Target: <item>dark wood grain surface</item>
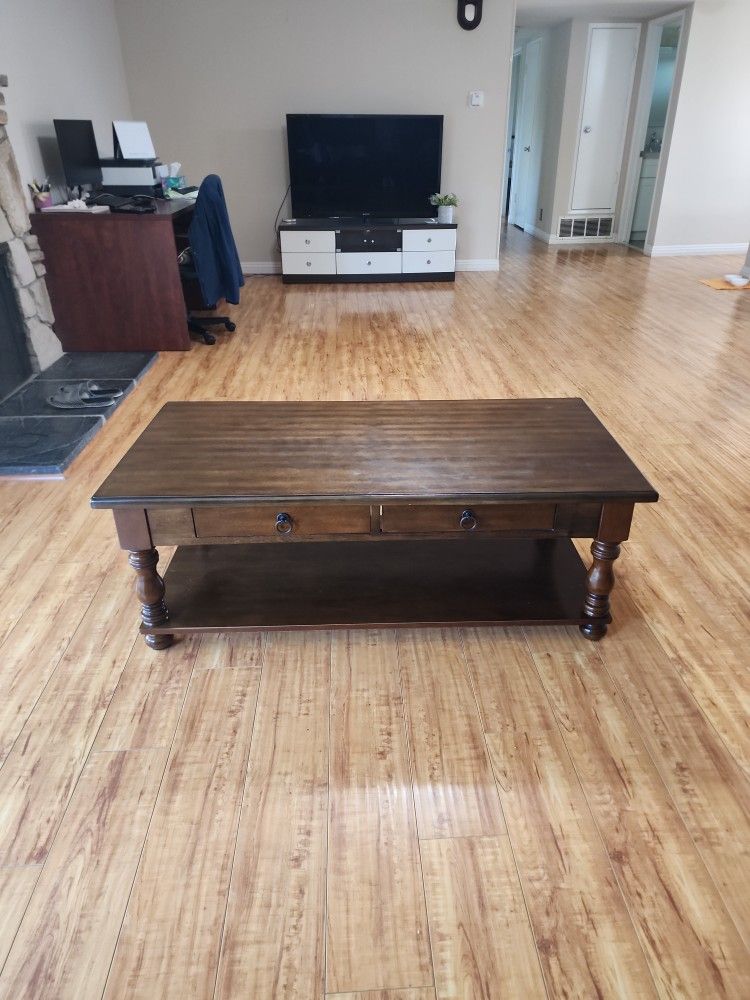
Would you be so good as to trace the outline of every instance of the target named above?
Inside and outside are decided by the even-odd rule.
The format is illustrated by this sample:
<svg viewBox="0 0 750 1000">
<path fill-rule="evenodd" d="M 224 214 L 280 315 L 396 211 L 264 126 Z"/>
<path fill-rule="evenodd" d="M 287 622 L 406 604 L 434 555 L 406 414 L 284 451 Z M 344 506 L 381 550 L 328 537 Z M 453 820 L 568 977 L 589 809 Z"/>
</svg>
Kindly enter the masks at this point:
<svg viewBox="0 0 750 1000">
<path fill-rule="evenodd" d="M 109 351 L 188 350 L 191 345 L 186 323 L 186 310 L 177 262 L 174 225 L 182 225 L 189 216 L 187 206 L 166 204 L 155 213 L 142 215 L 69 213 L 38 213 L 32 216 L 32 227 L 45 254 L 48 287 L 55 317 L 55 329 L 66 351 Z"/>
<path fill-rule="evenodd" d="M 395 498 L 417 502 L 429 500 L 620 499 L 655 501 L 658 495 L 581 398 L 556 399 L 374 402 L 178 402 L 166 404 L 92 498 L 95 507 L 112 507 L 121 504 L 256 502 L 289 498 L 386 501 Z"/>
<path fill-rule="evenodd" d="M 571 542 L 565 539 L 462 540 L 382 542 L 374 546 L 365 542 L 307 543 L 282 548 L 262 545 L 204 546 L 178 548 L 165 575 L 169 612 L 169 622 L 142 630 L 155 635 L 199 631 L 384 626 L 523 623 L 528 624 L 581 623 L 587 620 L 582 614 L 587 571 Z"/>
</svg>

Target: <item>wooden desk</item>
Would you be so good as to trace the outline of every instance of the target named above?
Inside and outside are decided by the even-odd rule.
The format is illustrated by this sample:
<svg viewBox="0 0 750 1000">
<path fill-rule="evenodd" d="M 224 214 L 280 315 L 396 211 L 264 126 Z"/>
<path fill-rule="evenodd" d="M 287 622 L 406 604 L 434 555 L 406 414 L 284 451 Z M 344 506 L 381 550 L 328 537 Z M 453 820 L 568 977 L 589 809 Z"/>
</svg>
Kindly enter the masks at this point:
<svg viewBox="0 0 750 1000">
<path fill-rule="evenodd" d="M 32 230 L 39 238 L 47 270 L 46 280 L 55 317 L 55 329 L 66 351 L 189 350 L 191 345 L 186 322 L 186 308 L 177 262 L 176 233 L 186 232 L 194 206 L 192 202 L 159 201 L 156 212 L 149 214 L 48 212 L 32 214 Z"/>
<path fill-rule="evenodd" d="M 120 542 L 136 571 L 145 640 L 156 649 L 171 644 L 175 633 L 233 630 L 424 625 L 578 623 L 588 639 L 602 638 L 610 620 L 609 597 L 614 581 L 612 566 L 629 531 L 635 502 L 656 502 L 658 495 L 581 399 L 309 403 L 199 402 L 167 403 L 92 498 L 92 506 L 113 509 Z M 179 545 L 163 583 L 157 572 L 158 544 Z M 593 563 L 587 574 L 570 538 L 592 537 Z"/>
</svg>

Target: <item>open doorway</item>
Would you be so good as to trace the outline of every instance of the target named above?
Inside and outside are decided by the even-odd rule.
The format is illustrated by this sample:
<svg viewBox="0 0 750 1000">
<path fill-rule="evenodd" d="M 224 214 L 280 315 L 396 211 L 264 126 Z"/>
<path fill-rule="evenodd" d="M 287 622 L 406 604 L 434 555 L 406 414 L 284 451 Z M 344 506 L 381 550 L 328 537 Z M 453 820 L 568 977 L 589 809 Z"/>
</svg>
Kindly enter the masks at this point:
<svg viewBox="0 0 750 1000">
<path fill-rule="evenodd" d="M 509 105 L 508 126 L 506 132 L 506 154 L 505 158 L 502 215 L 507 218 L 510 212 L 510 205 L 511 187 L 514 165 L 515 144 L 518 100 L 518 83 L 520 72 L 521 50 L 516 48 L 513 56 Z"/>
<path fill-rule="evenodd" d="M 656 180 L 663 142 L 670 97 L 674 83 L 681 27 L 680 23 L 662 25 L 647 125 L 641 146 L 641 164 L 630 234 L 628 242 L 632 246 L 642 249 L 645 245 Z"/>
<path fill-rule="evenodd" d="M 684 42 L 685 23 L 684 12 L 654 20 L 649 25 L 631 152 L 631 159 L 619 235 L 620 241 L 642 251 L 649 246 L 649 235 L 654 225 L 656 196 L 664 170 L 664 161 L 668 152 L 669 134 L 679 82 L 677 71 Z"/>
<path fill-rule="evenodd" d="M 506 202 L 508 223 L 524 230 L 534 226 L 538 181 L 535 185 L 535 164 L 539 153 L 536 149 L 541 75 L 542 69 L 542 38 L 533 38 L 514 53 L 508 133 L 511 137 L 509 144 L 509 153 L 506 157 Z"/>
</svg>

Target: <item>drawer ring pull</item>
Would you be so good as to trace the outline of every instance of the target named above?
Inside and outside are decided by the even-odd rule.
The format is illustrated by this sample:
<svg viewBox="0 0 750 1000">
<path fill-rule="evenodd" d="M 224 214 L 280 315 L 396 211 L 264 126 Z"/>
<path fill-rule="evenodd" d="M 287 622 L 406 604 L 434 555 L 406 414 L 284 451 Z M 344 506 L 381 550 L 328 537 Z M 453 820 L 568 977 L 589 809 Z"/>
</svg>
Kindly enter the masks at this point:
<svg viewBox="0 0 750 1000">
<path fill-rule="evenodd" d="M 478 520 L 472 511 L 468 509 L 464 509 L 461 514 L 459 520 L 460 527 L 467 531 L 473 531 L 478 525 Z"/>
<path fill-rule="evenodd" d="M 427 265 L 431 265 L 432 262 L 431 259 L 427 259 L 426 263 Z"/>
<path fill-rule="evenodd" d="M 280 534 L 289 534 L 293 529 L 293 519 L 286 513 L 281 513 L 277 514 L 275 525 L 276 531 Z"/>
<path fill-rule="evenodd" d="M 310 241 L 311 242 L 309 238 L 305 239 L 305 245 L 310 245 Z"/>
</svg>

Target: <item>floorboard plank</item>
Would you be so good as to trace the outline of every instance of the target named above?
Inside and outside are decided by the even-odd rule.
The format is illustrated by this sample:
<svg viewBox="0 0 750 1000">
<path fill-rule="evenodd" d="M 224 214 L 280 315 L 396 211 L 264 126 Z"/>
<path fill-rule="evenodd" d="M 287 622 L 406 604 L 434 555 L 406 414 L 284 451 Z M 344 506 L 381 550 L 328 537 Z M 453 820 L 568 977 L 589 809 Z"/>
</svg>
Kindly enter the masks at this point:
<svg viewBox="0 0 750 1000">
<path fill-rule="evenodd" d="M 324 633 L 276 634 L 268 638 L 233 869 L 216 990 L 217 1000 L 243 996 L 311 1000 L 324 994 L 325 867 L 328 796 L 328 742 L 331 636 Z"/>
<path fill-rule="evenodd" d="M 437 993 L 441 1000 L 482 1000 L 486 997 L 503 996 L 533 999 L 546 997 L 544 982 L 508 836 L 423 841 L 421 845 Z"/>
<path fill-rule="evenodd" d="M 101 586 L 0 771 L 0 801 L 3 811 L 3 822 L 0 826 L 0 865 L 25 865 L 43 861 L 89 751 L 137 635 L 130 598 L 130 574 L 114 573 Z"/>
<path fill-rule="evenodd" d="M 105 751 L 156 748 L 170 748 L 198 652 L 200 637 L 190 636 L 166 650 L 154 651 L 139 640 L 135 643 L 104 716 L 93 747 L 93 751 Z"/>
<path fill-rule="evenodd" d="M 559 728 L 520 629 L 466 629 L 464 635 L 466 659 L 479 706 L 510 837 L 550 996 L 653 997 L 657 996 L 648 966 Z"/>
<path fill-rule="evenodd" d="M 101 575 L 93 574 L 82 579 L 80 566 L 70 565 L 63 567 L 44 583 L 35 596 L 33 615 L 19 623 L 0 648 L 0 764 L 6 758 L 77 629 L 101 582 Z"/>
<path fill-rule="evenodd" d="M 505 826 L 476 707 L 464 666 L 458 632 L 426 629 L 398 632 L 398 646 L 405 710 L 413 762 L 413 778 L 419 838 L 482 836 L 505 833 Z"/>
<path fill-rule="evenodd" d="M 327 875 L 327 989 L 330 994 L 387 986 L 429 986 L 433 984 L 424 896 L 399 679 L 396 637 L 392 632 L 354 631 L 334 634 L 331 674 L 329 852 Z"/>
<path fill-rule="evenodd" d="M 639 732 L 697 848 L 718 888 L 746 944 L 750 946 L 750 782 L 742 769 L 732 757 L 719 735 L 700 710 L 680 676 L 677 665 L 663 649 L 641 616 L 633 608 L 596 649 L 612 680 L 622 693 L 638 725 Z"/>
<path fill-rule="evenodd" d="M 243 786 L 252 732 L 260 670 L 197 670 L 191 681 L 114 956 L 104 998 L 155 1000 L 211 997 L 214 986 Z"/>
<path fill-rule="evenodd" d="M 573 630 L 551 629 L 527 634 L 530 649 L 563 731 L 567 745 L 612 863 L 655 979 L 664 996 L 704 996 L 733 998 L 750 994 L 750 963 L 748 952 L 641 739 L 622 698 L 603 667 L 595 647 L 584 646 Z"/>
<path fill-rule="evenodd" d="M 42 872 L 0 978 L 1 1000 L 74 1000 L 101 995 L 165 763 L 165 751 L 140 752 L 93 755 L 82 774 L 48 858 L 50 862 Z"/>
<path fill-rule="evenodd" d="M 431 988 L 409 988 L 405 989 L 390 989 L 348 993 L 326 994 L 326 1000 L 435 1000 L 435 991 Z"/>
<path fill-rule="evenodd" d="M 41 866 L 20 867 L 0 869 L 0 971 L 4 964 L 34 888 L 39 877 Z"/>
</svg>

